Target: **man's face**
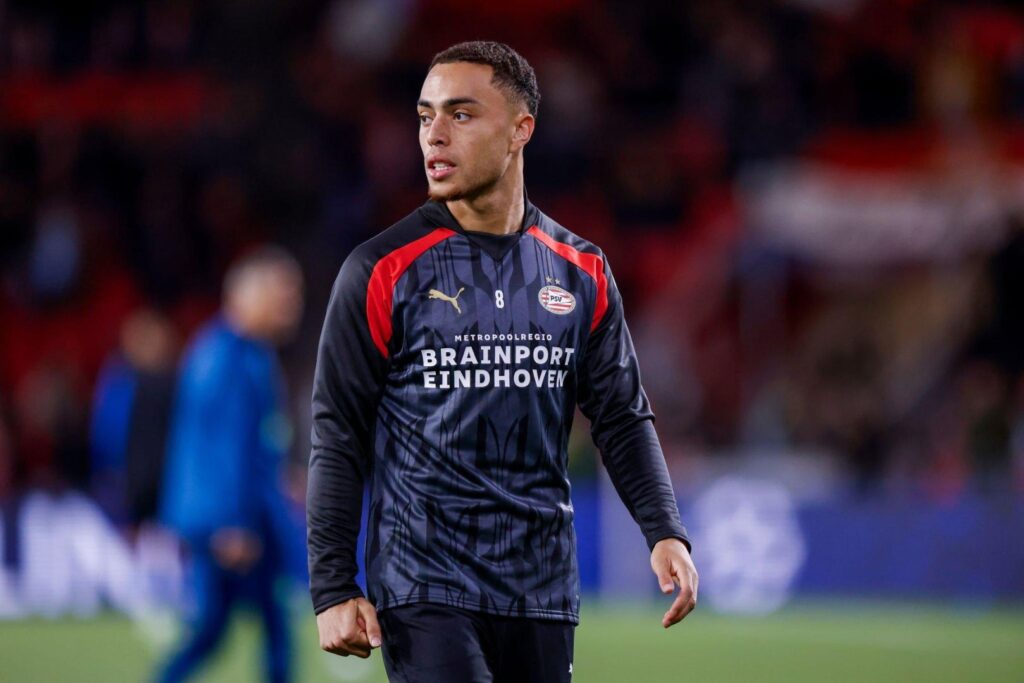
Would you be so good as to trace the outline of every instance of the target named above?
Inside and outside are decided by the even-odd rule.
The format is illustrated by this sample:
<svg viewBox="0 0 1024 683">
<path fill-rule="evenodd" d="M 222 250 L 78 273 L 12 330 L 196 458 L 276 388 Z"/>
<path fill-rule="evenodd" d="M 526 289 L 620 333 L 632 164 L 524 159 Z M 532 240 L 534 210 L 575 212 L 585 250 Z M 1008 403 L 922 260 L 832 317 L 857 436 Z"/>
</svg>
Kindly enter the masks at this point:
<svg viewBox="0 0 1024 683">
<path fill-rule="evenodd" d="M 285 343 L 291 340 L 301 319 L 304 301 L 304 288 L 300 274 L 283 267 L 279 268 L 270 268 L 261 280 L 261 290 L 259 298 L 265 335 L 270 341 L 277 343 Z"/>
<path fill-rule="evenodd" d="M 493 72 L 491 67 L 475 63 L 458 62 L 438 65 L 429 71 L 422 87 L 418 107 L 420 123 L 419 139 L 424 158 L 430 198 L 440 201 L 451 201 L 474 198 L 484 194 L 502 178 L 513 157 L 513 152 L 522 146 L 516 142 L 517 125 L 524 114 L 491 81 Z"/>
</svg>

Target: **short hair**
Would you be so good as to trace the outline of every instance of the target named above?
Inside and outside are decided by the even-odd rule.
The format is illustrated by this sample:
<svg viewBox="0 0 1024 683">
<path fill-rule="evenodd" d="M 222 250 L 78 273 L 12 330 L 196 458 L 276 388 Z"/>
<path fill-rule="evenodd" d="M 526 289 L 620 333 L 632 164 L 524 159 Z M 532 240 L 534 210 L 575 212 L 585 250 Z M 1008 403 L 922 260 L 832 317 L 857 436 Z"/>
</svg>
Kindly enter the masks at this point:
<svg viewBox="0 0 1024 683">
<path fill-rule="evenodd" d="M 224 278 L 223 292 L 227 295 L 246 282 L 252 275 L 259 275 L 273 269 L 277 269 L 295 276 L 301 280 L 302 274 L 301 267 L 294 257 L 284 248 L 274 245 L 263 245 L 243 255 L 231 264 Z"/>
<path fill-rule="evenodd" d="M 430 69 L 439 64 L 463 62 L 487 65 L 493 69 L 492 83 L 513 98 L 522 102 L 532 116 L 537 116 L 540 99 L 540 92 L 534 70 L 524 57 L 506 44 L 493 41 L 469 41 L 456 44 L 435 55 L 430 65 Z"/>
</svg>

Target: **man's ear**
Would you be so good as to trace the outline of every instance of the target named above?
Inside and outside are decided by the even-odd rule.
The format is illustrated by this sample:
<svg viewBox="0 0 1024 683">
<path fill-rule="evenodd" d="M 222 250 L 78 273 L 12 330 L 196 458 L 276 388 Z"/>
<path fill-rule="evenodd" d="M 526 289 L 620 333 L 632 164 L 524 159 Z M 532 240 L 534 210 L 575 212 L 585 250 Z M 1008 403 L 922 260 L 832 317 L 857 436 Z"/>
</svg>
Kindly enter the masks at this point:
<svg viewBox="0 0 1024 683">
<path fill-rule="evenodd" d="M 532 137 L 535 125 L 535 119 L 532 115 L 525 113 L 517 116 L 514 122 L 515 127 L 510 147 L 510 151 L 517 151 L 523 148 L 529 141 Z"/>
</svg>

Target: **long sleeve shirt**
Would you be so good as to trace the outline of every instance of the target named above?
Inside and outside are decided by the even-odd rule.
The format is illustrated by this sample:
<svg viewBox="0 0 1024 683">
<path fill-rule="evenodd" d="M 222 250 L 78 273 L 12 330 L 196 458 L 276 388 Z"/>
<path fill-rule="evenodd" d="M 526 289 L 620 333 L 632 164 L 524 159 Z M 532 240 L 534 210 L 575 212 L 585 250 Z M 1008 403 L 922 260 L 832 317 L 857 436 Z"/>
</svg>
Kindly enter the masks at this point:
<svg viewBox="0 0 1024 683">
<path fill-rule="evenodd" d="M 431 602 L 494 614 L 579 622 L 579 585 L 566 447 L 577 404 L 592 423 L 592 434 L 614 486 L 650 545 L 670 536 L 689 544 L 679 514 L 615 283 L 605 256 L 597 247 L 554 222 L 527 200 L 522 230 L 500 238 L 464 230 L 442 202 L 430 202 L 353 251 L 345 261 L 334 285 L 321 336 L 314 386 L 312 443 L 307 500 L 308 546 L 313 606 L 317 612 L 363 593 L 355 582 L 357 542 L 364 484 L 369 482 L 370 498 L 366 550 L 368 594 L 378 610 L 418 602 Z"/>
</svg>

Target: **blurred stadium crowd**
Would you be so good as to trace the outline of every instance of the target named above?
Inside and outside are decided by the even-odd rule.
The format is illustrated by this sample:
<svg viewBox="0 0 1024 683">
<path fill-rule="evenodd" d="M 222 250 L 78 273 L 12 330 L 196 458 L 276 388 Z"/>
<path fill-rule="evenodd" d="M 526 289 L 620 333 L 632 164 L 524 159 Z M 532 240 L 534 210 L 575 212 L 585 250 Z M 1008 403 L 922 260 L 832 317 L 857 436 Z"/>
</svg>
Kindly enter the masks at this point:
<svg viewBox="0 0 1024 683">
<path fill-rule="evenodd" d="M 892 486 L 953 498 L 969 488 L 1024 491 L 1024 212 L 1024 17 L 1008 3 L 842 0 L 658 3 L 521 0 L 512 8 L 469 0 L 113 1 L 78 3 L 8 2 L 0 7 L 0 500 L 27 487 L 80 487 L 101 498 L 117 516 L 151 516 L 153 465 L 132 458 L 160 451 L 179 353 L 192 331 L 217 309 L 220 278 L 231 259 L 268 240 L 288 247 L 305 267 L 309 302 L 300 337 L 284 352 L 295 418 L 295 495 L 300 498 L 308 435 L 308 404 L 317 337 L 331 282 L 348 250 L 416 207 L 425 196 L 413 105 L 432 53 L 460 40 L 481 37 L 507 41 L 537 68 L 542 94 L 538 131 L 526 154 L 530 198 L 562 224 L 605 247 L 620 284 L 671 466 L 740 451 L 810 452 L 835 462 L 861 491 Z"/>
</svg>

